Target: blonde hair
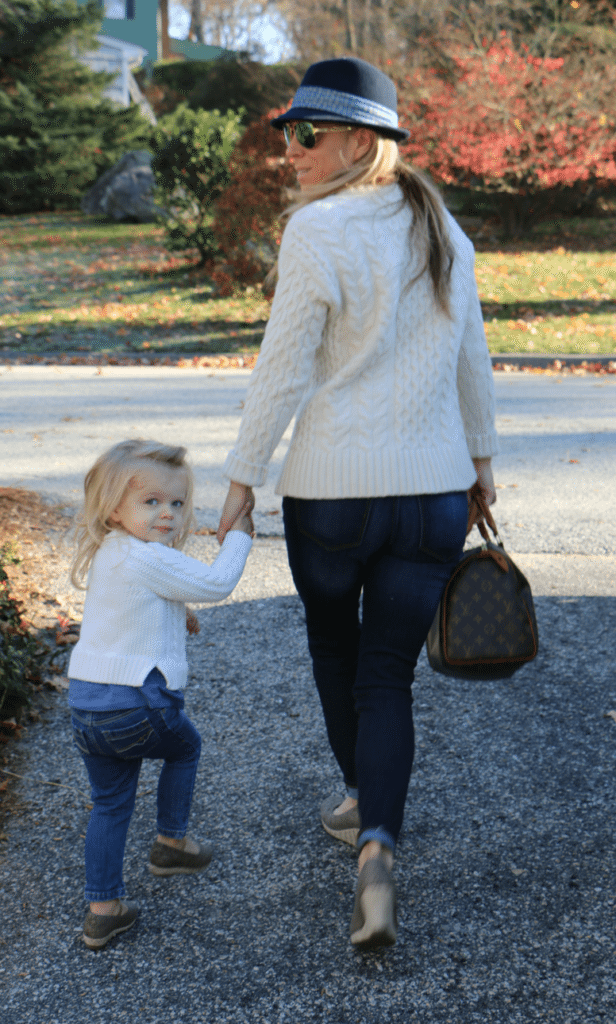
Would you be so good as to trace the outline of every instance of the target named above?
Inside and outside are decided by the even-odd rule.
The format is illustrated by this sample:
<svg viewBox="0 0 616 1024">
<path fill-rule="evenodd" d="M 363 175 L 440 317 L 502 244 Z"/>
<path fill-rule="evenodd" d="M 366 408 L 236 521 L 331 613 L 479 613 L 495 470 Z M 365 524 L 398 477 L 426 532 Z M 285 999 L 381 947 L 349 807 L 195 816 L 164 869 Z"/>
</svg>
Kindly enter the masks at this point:
<svg viewBox="0 0 616 1024">
<path fill-rule="evenodd" d="M 436 303 L 446 315 L 450 316 L 449 289 L 454 252 L 449 236 L 444 204 L 439 192 L 424 174 L 404 162 L 400 157 L 397 143 L 368 129 L 373 136 L 372 145 L 366 154 L 338 175 L 301 190 L 289 190 L 288 195 L 291 203 L 282 216 L 287 218 L 310 202 L 335 194 L 349 187 L 398 183 L 402 189 L 404 200 L 411 208 L 413 216 L 410 232 L 411 244 L 422 248 L 426 257 L 420 270 L 409 283 L 409 287 L 428 270 L 430 275 Z M 275 267 L 268 277 L 268 285 L 275 283 Z"/>
<path fill-rule="evenodd" d="M 71 569 L 70 577 L 73 584 L 79 589 L 85 589 L 83 583 L 93 558 L 105 538 L 115 527 L 109 518 L 121 502 L 132 478 L 149 462 L 185 469 L 187 478 L 187 492 L 185 501 L 186 519 L 182 532 L 173 543 L 174 547 L 181 549 L 194 524 L 193 509 L 193 473 L 186 460 L 187 450 L 181 446 L 174 446 L 148 440 L 127 440 L 117 444 L 100 456 L 86 475 L 84 483 L 84 504 L 75 517 L 75 530 L 76 550 Z"/>
</svg>

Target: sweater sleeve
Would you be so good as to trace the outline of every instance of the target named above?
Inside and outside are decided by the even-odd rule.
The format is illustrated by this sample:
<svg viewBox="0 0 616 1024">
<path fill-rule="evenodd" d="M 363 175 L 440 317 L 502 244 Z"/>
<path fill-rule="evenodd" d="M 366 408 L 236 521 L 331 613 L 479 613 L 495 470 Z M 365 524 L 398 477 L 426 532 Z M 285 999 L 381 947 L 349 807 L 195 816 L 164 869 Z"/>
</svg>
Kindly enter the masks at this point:
<svg viewBox="0 0 616 1024">
<path fill-rule="evenodd" d="M 160 597 L 173 601 L 188 601 L 199 603 L 219 601 L 227 598 L 240 580 L 252 542 L 251 538 L 237 529 L 227 534 L 217 558 L 211 566 L 174 549 L 155 542 L 134 544 L 124 565 L 129 578 L 136 580 Z"/>
<path fill-rule="evenodd" d="M 474 273 L 474 255 L 471 260 L 470 273 L 471 277 L 466 321 L 458 360 L 457 381 L 459 400 L 468 448 L 472 458 L 488 458 L 498 453 L 498 442 L 495 424 L 495 395 L 493 374 Z"/>
<path fill-rule="evenodd" d="M 284 232 L 279 258 L 279 276 L 270 317 L 255 370 L 251 376 L 237 440 L 225 463 L 224 472 L 228 478 L 245 485 L 260 486 L 265 483 L 269 461 L 305 392 L 311 375 L 315 353 L 321 344 L 329 310 L 340 305 L 341 300 L 337 275 L 323 250 L 308 207 L 291 218 Z"/>
</svg>

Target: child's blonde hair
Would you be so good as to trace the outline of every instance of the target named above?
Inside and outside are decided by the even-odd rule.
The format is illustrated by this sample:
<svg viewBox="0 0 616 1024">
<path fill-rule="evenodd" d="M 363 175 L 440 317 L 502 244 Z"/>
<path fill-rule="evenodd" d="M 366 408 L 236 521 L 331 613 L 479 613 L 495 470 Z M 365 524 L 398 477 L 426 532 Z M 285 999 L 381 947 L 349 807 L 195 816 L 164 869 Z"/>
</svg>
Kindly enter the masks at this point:
<svg viewBox="0 0 616 1024">
<path fill-rule="evenodd" d="M 73 584 L 80 589 L 84 589 L 83 583 L 93 558 L 105 538 L 116 526 L 108 519 L 121 502 L 131 480 L 148 461 L 184 469 L 187 477 L 187 490 L 184 508 L 186 513 L 184 528 L 172 545 L 181 549 L 194 524 L 193 507 L 193 476 L 191 468 L 186 459 L 187 451 L 185 447 L 169 445 L 149 440 L 127 440 L 117 444 L 99 457 L 86 475 L 84 483 L 84 503 L 75 520 L 76 553 L 73 560 L 70 577 Z"/>
</svg>

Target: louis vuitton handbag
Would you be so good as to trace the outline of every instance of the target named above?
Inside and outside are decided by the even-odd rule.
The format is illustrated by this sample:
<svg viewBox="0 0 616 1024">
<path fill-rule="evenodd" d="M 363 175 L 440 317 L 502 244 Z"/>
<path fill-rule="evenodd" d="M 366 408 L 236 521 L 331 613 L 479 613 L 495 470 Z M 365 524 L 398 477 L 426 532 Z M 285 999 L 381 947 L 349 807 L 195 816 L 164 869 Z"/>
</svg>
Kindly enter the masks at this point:
<svg viewBox="0 0 616 1024">
<path fill-rule="evenodd" d="M 531 589 L 528 581 L 504 549 L 491 513 L 477 484 L 471 492 L 469 523 L 476 523 L 483 538 L 481 546 L 465 551 L 448 582 L 426 642 L 429 663 L 434 670 L 445 675 L 465 679 L 484 680 L 506 678 L 535 657 L 538 650 L 538 631 Z M 489 539 L 486 522 L 493 533 L 496 543 Z"/>
</svg>

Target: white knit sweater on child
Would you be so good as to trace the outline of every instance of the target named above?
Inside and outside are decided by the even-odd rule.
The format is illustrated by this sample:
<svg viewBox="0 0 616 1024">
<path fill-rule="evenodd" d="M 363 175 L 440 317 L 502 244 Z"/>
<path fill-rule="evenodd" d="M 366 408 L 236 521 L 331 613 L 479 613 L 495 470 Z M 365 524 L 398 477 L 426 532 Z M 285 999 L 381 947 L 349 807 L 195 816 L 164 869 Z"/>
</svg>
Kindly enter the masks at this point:
<svg viewBox="0 0 616 1024">
<path fill-rule="evenodd" d="M 154 666 L 165 676 L 169 690 L 181 689 L 186 685 L 188 668 L 186 657 L 186 602 L 202 603 L 222 600 L 230 594 L 240 579 L 252 543 L 251 538 L 239 530 L 229 532 L 214 563 L 210 566 L 160 543 L 147 543 L 115 529 L 107 536 L 95 555 L 90 569 L 80 639 L 73 650 L 69 665 L 69 677 L 87 681 L 140 686 Z"/>
<path fill-rule="evenodd" d="M 470 457 L 489 457 L 497 452 L 493 379 L 474 274 L 474 247 L 450 215 L 446 215 L 455 255 L 451 278 L 451 319 L 436 306 L 429 273 L 420 274 L 424 256 L 411 250 L 409 236 L 412 215 L 398 185 L 349 189 L 301 208 L 289 219 L 280 247 L 278 283 L 260 355 L 250 381 L 238 439 L 225 464 L 225 475 L 241 484 L 263 485 L 269 461 L 294 413 L 295 429 L 276 492 L 300 498 L 335 498 L 447 492 L 468 489 L 477 477 Z"/>
</svg>

